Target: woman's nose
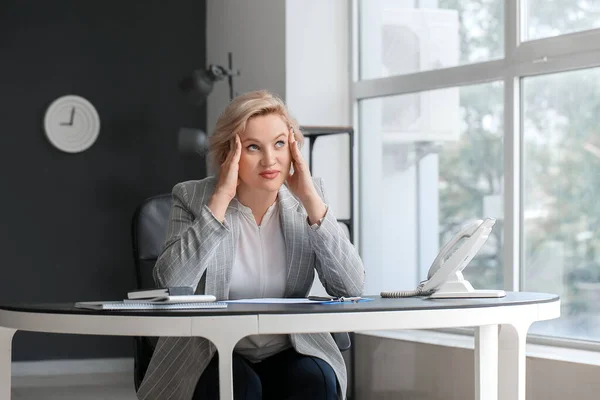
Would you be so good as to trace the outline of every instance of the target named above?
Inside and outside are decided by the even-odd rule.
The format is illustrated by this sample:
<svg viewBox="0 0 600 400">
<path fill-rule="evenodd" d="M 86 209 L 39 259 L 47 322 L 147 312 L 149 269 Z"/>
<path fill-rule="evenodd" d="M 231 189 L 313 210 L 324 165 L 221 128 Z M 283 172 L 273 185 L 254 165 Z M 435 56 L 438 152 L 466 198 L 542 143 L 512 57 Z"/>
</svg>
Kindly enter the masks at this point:
<svg viewBox="0 0 600 400">
<path fill-rule="evenodd" d="M 276 159 L 274 153 L 271 151 L 267 150 L 263 152 L 263 156 L 261 161 L 263 166 L 267 166 L 267 167 L 275 164 Z"/>
</svg>

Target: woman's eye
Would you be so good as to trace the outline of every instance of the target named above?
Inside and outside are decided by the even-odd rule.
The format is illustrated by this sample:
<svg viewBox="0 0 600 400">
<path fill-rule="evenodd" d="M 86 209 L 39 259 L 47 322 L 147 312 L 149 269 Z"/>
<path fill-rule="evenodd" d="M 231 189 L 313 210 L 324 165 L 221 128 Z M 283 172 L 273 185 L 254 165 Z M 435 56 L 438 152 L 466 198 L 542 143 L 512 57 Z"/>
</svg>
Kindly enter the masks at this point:
<svg viewBox="0 0 600 400">
<path fill-rule="evenodd" d="M 258 146 L 254 144 L 250 144 L 252 145 L 247 146 L 247 149 L 251 151 L 253 151 L 258 150 Z"/>
<path fill-rule="evenodd" d="M 284 146 L 285 146 L 285 141 L 281 140 L 276 142 L 276 147 L 280 148 Z"/>
</svg>

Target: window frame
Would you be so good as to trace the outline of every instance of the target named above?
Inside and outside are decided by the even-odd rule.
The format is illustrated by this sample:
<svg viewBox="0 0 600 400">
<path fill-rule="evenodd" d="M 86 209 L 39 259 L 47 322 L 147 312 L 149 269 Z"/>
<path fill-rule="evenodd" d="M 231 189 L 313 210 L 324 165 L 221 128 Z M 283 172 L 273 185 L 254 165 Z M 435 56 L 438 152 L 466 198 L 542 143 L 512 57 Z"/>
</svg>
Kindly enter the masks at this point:
<svg viewBox="0 0 600 400">
<path fill-rule="evenodd" d="M 525 28 L 525 0 L 504 0 L 504 57 L 500 59 L 446 68 L 380 78 L 360 80 L 359 46 L 360 30 L 359 0 L 350 0 L 351 76 L 351 107 L 353 120 L 356 131 L 354 147 L 358 154 L 359 164 L 364 160 L 357 139 L 360 132 L 358 105 L 361 100 L 498 81 L 504 82 L 504 229 L 504 289 L 508 291 L 520 291 L 523 271 L 522 237 L 523 227 L 522 205 L 523 201 L 522 181 L 523 141 L 523 105 L 521 100 L 522 78 L 591 68 L 600 67 L 600 28 L 539 39 L 522 41 L 522 33 Z M 555 337 L 531 335 L 530 340 L 536 343 L 600 351 L 600 342 L 585 341 Z M 355 166 L 355 187 L 359 187 L 359 193 L 354 194 L 355 211 L 359 217 L 355 226 L 356 232 L 360 232 L 361 211 L 359 202 L 361 171 Z M 356 241 L 362 254 L 360 234 Z"/>
</svg>

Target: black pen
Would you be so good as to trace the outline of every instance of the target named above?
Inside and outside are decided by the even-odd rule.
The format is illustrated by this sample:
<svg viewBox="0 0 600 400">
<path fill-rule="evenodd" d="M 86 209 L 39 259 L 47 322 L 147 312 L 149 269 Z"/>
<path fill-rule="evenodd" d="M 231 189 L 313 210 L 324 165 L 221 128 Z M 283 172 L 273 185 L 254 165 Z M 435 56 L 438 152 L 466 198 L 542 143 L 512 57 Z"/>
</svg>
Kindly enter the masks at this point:
<svg viewBox="0 0 600 400">
<path fill-rule="evenodd" d="M 334 297 L 314 296 L 309 296 L 308 298 L 309 300 L 318 301 L 323 301 L 342 302 L 346 302 L 344 301 L 353 302 L 358 302 L 361 298 L 360 296 L 354 297 Z"/>
<path fill-rule="evenodd" d="M 337 301 L 338 299 L 339 298 L 333 297 L 315 296 L 308 296 L 308 299 L 314 301 Z"/>
</svg>

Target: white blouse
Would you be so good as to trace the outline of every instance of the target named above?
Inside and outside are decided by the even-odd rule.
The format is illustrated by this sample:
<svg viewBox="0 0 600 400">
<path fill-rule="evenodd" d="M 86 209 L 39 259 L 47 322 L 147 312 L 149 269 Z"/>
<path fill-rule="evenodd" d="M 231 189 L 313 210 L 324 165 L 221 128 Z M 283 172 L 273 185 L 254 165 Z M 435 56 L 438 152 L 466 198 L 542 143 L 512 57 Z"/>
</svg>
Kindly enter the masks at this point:
<svg viewBox="0 0 600 400">
<path fill-rule="evenodd" d="M 285 244 L 280 222 L 279 209 L 277 201 L 269 207 L 259 226 L 256 222 L 251 209 L 237 202 L 240 232 L 237 243 L 237 248 L 230 282 L 229 299 L 233 300 L 247 298 L 280 298 L 284 296 L 287 274 Z M 235 351 L 242 355 L 252 362 L 257 362 L 277 353 L 290 346 L 288 335 L 252 335 L 241 340 L 235 347 Z"/>
</svg>

